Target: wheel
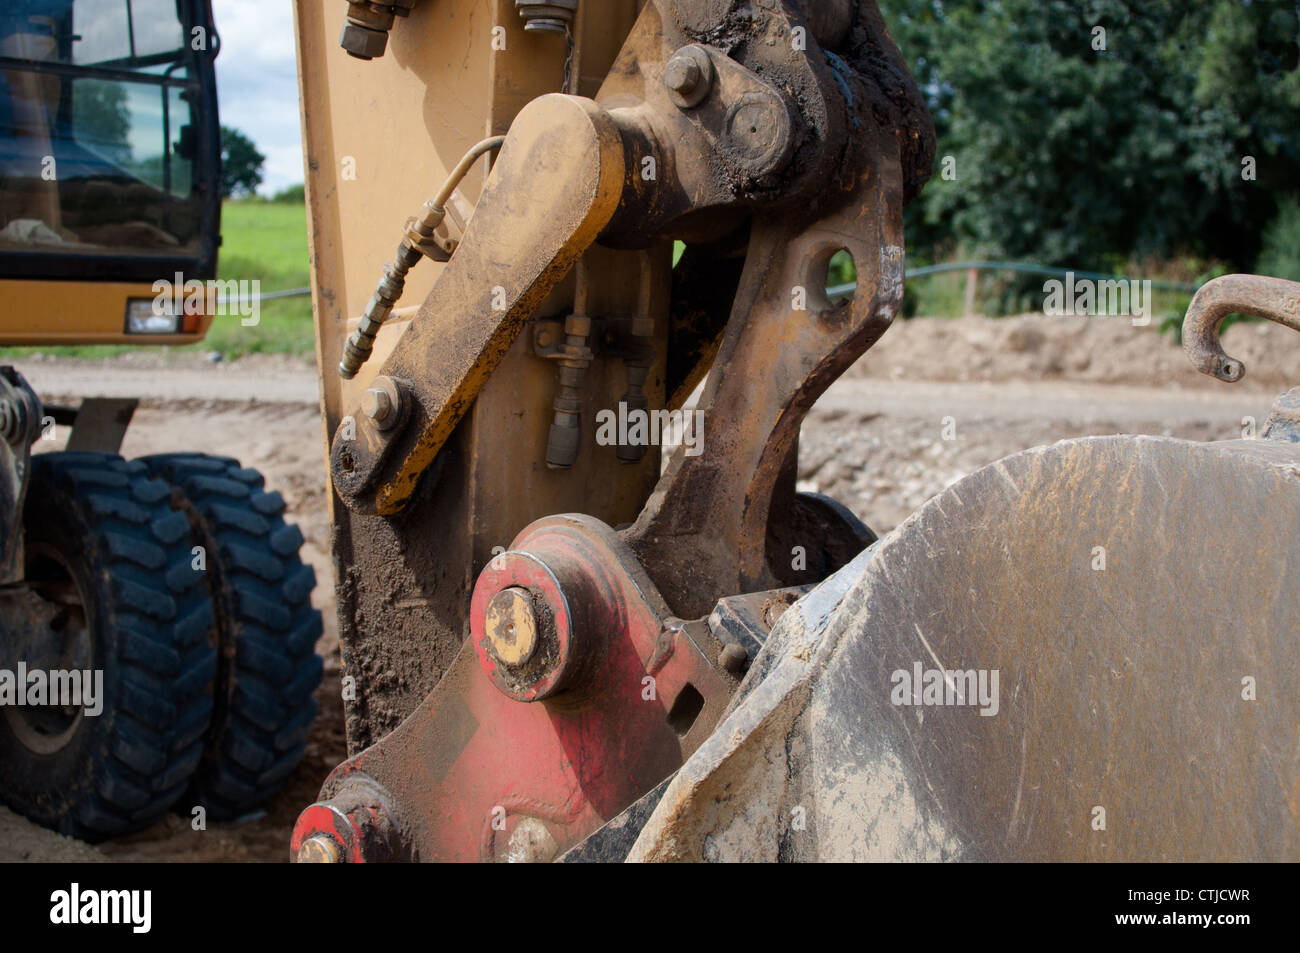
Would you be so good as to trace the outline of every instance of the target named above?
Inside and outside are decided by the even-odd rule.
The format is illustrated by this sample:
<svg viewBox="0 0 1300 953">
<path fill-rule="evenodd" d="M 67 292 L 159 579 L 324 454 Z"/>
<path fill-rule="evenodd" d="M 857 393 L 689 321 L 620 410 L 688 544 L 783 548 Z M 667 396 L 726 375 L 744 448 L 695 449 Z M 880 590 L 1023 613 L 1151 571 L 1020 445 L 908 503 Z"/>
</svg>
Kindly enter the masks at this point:
<svg viewBox="0 0 1300 953">
<path fill-rule="evenodd" d="M 195 544 L 205 547 L 207 584 L 216 610 L 219 656 L 215 707 L 203 758 L 193 780 L 192 802 L 205 808 L 210 819 L 229 820 L 254 811 L 281 788 L 299 761 L 318 707 L 313 694 L 322 678 L 322 661 L 314 649 L 321 632 L 321 615 L 309 604 L 316 574 L 298 555 L 304 538 L 296 526 L 283 521 L 284 502 L 279 493 L 265 491 L 263 475 L 229 458 L 189 453 L 145 457 L 140 462 L 173 487 L 173 504 L 188 514 Z"/>
<path fill-rule="evenodd" d="M 216 652 L 210 641 L 214 608 L 192 563 L 188 519 L 170 506 L 170 488 L 141 465 L 100 453 L 52 453 L 33 457 L 24 514 L 25 586 L 8 588 L 0 598 L 0 668 L 7 672 L 102 671 L 102 688 L 80 705 L 0 706 L 0 796 L 11 808 L 48 827 L 93 842 L 140 829 L 159 818 L 183 794 L 200 760 L 213 706 Z"/>
</svg>

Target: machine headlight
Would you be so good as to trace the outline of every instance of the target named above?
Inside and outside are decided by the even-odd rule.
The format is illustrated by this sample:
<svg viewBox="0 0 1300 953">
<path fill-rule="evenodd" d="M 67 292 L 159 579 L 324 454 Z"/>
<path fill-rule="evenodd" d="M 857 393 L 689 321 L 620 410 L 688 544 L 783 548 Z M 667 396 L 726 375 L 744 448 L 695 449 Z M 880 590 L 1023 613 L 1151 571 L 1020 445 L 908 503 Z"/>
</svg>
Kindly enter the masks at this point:
<svg viewBox="0 0 1300 953">
<path fill-rule="evenodd" d="M 125 328 L 127 334 L 175 334 L 181 332 L 181 316 L 174 313 L 171 303 L 167 303 L 162 314 L 156 313 L 155 306 L 155 299 L 131 299 L 127 301 Z"/>
</svg>

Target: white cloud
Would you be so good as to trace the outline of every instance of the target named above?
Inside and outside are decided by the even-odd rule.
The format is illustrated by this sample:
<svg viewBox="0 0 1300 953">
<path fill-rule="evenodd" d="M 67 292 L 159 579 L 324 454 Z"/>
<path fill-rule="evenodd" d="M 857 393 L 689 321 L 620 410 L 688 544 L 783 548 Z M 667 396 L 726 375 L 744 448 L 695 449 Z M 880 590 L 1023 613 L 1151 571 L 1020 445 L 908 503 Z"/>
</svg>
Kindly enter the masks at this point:
<svg viewBox="0 0 1300 953">
<path fill-rule="evenodd" d="M 214 0 L 214 20 L 221 42 L 216 68 L 221 123 L 242 130 L 267 157 L 261 191 L 268 194 L 303 180 L 303 167 L 292 9 L 290 0 Z"/>
</svg>

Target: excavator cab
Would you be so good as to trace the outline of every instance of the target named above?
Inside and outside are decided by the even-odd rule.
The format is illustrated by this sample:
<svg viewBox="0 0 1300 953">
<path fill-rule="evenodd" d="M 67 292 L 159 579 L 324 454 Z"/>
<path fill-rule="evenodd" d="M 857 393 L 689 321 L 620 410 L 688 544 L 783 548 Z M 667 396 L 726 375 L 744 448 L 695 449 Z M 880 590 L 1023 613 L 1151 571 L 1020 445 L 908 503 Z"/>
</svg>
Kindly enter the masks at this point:
<svg viewBox="0 0 1300 953">
<path fill-rule="evenodd" d="M 215 278 L 220 212 L 220 142 L 213 64 L 218 42 L 208 0 L 13 0 L 0 9 L 0 292 L 11 305 L 0 319 L 0 344 L 133 343 L 145 336 L 153 343 L 189 343 L 206 331 L 207 318 L 154 307 L 154 282 Z"/>
</svg>

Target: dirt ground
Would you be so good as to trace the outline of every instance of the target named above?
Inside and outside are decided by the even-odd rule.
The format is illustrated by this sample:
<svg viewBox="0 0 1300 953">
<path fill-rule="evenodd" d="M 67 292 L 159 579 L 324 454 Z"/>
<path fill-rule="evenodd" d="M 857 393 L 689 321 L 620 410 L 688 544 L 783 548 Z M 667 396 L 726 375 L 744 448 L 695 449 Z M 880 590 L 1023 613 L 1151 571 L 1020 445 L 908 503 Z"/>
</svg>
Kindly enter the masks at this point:
<svg viewBox="0 0 1300 953">
<path fill-rule="evenodd" d="M 1231 387 L 1196 374 L 1170 338 L 1120 319 L 1062 319 L 1027 316 L 1014 319 L 913 320 L 896 324 L 872 351 L 823 397 L 804 428 L 800 456 L 800 488 L 835 495 L 880 533 L 888 531 L 929 497 L 979 467 L 1020 449 L 1089 434 L 1150 433 L 1200 440 L 1240 437 L 1252 418 L 1261 429 L 1274 395 L 1300 380 L 1300 343 L 1289 330 L 1266 324 L 1238 325 L 1225 334 L 1225 348 L 1247 364 L 1247 381 Z M 303 556 L 317 571 L 315 601 L 326 621 L 319 650 L 325 659 L 325 680 L 317 696 L 321 710 L 302 763 L 288 785 L 259 818 L 192 831 L 187 817 L 170 817 L 139 834 L 93 847 L 41 830 L 0 807 L 0 860 L 227 861 L 285 861 L 291 824 L 345 752 L 323 451 L 314 366 L 289 358 L 257 356 L 228 364 L 214 363 L 201 354 L 144 353 L 102 362 L 33 357 L 17 365 L 47 401 L 132 394 L 144 397 L 122 451 L 127 456 L 191 448 L 233 456 L 265 473 L 268 485 L 282 492 L 306 539 Z"/>
</svg>

